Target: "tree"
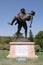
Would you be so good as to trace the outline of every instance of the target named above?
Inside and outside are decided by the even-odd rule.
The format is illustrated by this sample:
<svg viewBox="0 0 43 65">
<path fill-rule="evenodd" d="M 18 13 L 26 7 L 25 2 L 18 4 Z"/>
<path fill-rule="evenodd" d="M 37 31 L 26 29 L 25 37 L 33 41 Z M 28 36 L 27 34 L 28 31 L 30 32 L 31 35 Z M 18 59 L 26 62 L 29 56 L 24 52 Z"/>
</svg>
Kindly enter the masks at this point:
<svg viewBox="0 0 43 65">
<path fill-rule="evenodd" d="M 29 38 L 30 42 L 34 42 L 34 39 L 31 29 L 29 33 Z"/>
<path fill-rule="evenodd" d="M 35 36 L 35 40 L 36 44 L 40 45 L 41 49 L 43 49 L 43 31 L 41 31 Z"/>
</svg>

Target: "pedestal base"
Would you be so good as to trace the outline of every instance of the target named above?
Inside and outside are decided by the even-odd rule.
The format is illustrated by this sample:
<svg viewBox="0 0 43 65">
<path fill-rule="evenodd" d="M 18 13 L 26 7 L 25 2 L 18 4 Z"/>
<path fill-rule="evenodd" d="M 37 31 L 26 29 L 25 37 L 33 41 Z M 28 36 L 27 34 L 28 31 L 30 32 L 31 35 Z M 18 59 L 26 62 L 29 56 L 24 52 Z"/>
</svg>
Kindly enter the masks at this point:
<svg viewBox="0 0 43 65">
<path fill-rule="evenodd" d="M 34 59 L 39 57 L 36 55 L 35 54 L 34 46 L 34 42 L 10 42 L 10 47 L 9 56 L 8 54 L 7 58 L 27 58 Z"/>
</svg>

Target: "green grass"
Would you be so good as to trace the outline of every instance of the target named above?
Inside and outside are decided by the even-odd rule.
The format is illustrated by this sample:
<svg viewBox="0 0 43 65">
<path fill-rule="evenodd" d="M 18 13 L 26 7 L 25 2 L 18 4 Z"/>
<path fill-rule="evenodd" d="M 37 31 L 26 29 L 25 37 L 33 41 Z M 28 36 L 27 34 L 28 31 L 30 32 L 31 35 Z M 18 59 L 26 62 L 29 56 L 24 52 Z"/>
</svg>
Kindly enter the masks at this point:
<svg viewBox="0 0 43 65">
<path fill-rule="evenodd" d="M 43 65 L 43 52 L 41 52 L 37 53 L 38 57 L 38 59 L 31 60 L 29 58 L 28 61 L 24 62 L 18 62 L 14 59 L 9 59 L 5 57 L 7 56 L 9 52 L 5 50 L 1 51 L 0 52 L 0 65 Z"/>
</svg>

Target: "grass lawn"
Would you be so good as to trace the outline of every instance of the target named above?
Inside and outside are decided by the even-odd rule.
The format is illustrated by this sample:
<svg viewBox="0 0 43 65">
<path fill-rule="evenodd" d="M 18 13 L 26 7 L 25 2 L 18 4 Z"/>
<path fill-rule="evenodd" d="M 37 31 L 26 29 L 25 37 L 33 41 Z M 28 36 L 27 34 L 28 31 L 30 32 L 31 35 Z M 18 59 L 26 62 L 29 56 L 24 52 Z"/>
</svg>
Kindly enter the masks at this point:
<svg viewBox="0 0 43 65">
<path fill-rule="evenodd" d="M 43 65 L 43 52 L 41 52 L 37 53 L 38 57 L 38 59 L 32 60 L 28 59 L 28 61 L 24 62 L 19 62 L 14 59 L 9 59 L 5 57 L 8 55 L 8 51 L 4 50 L 2 50 L 4 51 L 0 50 L 0 65 Z"/>
</svg>

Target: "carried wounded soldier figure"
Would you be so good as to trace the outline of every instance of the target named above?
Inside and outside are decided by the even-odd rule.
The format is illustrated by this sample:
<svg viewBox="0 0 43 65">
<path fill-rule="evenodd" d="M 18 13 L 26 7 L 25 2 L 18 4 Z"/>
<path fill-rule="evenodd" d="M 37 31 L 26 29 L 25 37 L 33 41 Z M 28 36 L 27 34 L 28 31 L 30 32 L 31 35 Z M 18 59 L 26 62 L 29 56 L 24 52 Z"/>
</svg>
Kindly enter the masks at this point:
<svg viewBox="0 0 43 65">
<path fill-rule="evenodd" d="M 35 13 L 34 11 L 29 12 L 31 13 L 26 13 L 25 9 L 23 7 L 20 11 L 20 13 L 16 16 L 14 16 L 14 18 L 11 23 L 8 24 L 13 25 L 14 22 L 16 21 L 15 25 L 18 24 L 18 29 L 17 33 L 18 35 L 22 27 L 25 29 L 25 37 L 27 37 L 27 26 L 26 21 L 30 21 L 30 28 L 32 25 L 33 15 L 34 17 Z"/>
</svg>

